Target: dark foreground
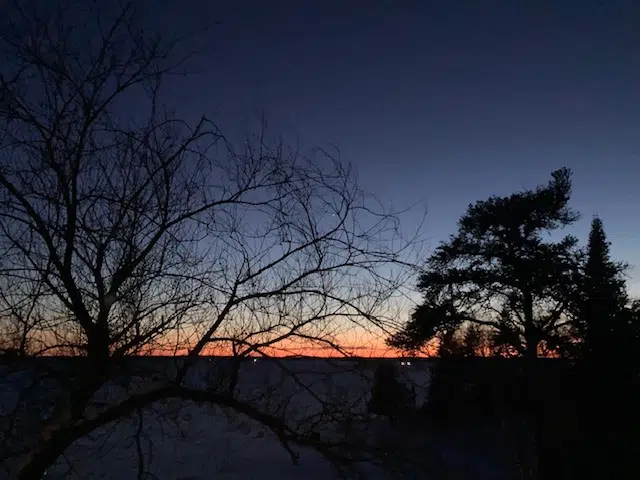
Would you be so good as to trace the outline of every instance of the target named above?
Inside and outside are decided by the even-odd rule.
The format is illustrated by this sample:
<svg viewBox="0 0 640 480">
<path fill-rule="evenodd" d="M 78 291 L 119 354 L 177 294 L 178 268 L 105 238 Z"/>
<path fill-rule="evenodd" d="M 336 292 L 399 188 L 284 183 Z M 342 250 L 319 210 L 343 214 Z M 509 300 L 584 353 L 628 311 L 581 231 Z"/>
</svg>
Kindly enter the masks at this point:
<svg viewBox="0 0 640 480">
<path fill-rule="evenodd" d="M 401 365 L 399 360 L 358 360 L 291 359 L 247 361 L 242 365 L 240 390 L 266 392 L 275 397 L 289 396 L 297 414 L 310 414 L 311 400 L 307 393 L 296 391 L 288 380 L 292 375 L 301 380 L 319 397 L 349 397 L 349 412 L 361 421 L 353 427 L 368 445 L 384 451 L 384 463 L 375 468 L 363 463 L 353 470 L 353 478 L 520 479 L 638 478 L 638 402 L 640 395 L 634 382 L 624 382 L 614 374 L 596 376 L 596 372 L 559 360 L 538 361 L 534 368 L 514 360 L 480 359 L 413 360 L 410 365 Z M 302 448 L 300 465 L 296 468 L 276 438 L 265 427 L 198 404 L 180 405 L 162 404 L 74 443 L 48 472 L 46 479 L 136 478 L 138 452 L 144 451 L 145 478 L 178 479 L 233 478 L 332 478 L 336 476 L 325 460 L 310 450 Z M 2 365 L 2 414 L 11 413 L 18 394 L 37 370 L 55 370 L 58 375 L 83 367 L 81 359 L 48 359 Z M 409 403 L 389 404 L 388 412 L 373 416 L 367 412 L 374 375 L 379 364 L 392 365 L 400 381 L 414 392 Z M 60 384 L 46 379 L 37 386 L 37 402 L 27 405 L 26 418 L 47 417 L 49 404 L 59 393 Z M 129 359 L 146 378 L 162 378 L 180 363 L 173 358 Z M 230 359 L 204 359 L 190 380 L 195 384 L 223 376 L 229 368 Z M 120 388 L 114 385 L 103 390 L 99 402 L 112 402 Z M 0 470 L 0 478 L 12 478 L 11 472 Z"/>
</svg>

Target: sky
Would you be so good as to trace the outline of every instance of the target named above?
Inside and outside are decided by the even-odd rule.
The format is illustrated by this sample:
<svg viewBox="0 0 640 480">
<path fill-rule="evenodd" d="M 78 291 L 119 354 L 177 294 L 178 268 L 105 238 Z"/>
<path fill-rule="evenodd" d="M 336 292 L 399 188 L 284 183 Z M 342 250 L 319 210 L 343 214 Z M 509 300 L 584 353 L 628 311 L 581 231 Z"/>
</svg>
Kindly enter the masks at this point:
<svg viewBox="0 0 640 480">
<path fill-rule="evenodd" d="M 167 6 L 155 20 L 194 32 L 206 29 L 198 46 L 197 72 L 172 92 L 173 100 L 191 115 L 207 110 L 224 128 L 242 128 L 259 112 L 264 111 L 271 128 L 308 147 L 319 145 L 338 148 L 342 159 L 356 166 L 362 187 L 398 208 L 418 205 L 404 220 L 407 230 L 421 219 L 425 207 L 428 211 L 423 231 L 431 248 L 456 231 L 456 222 L 471 202 L 547 183 L 553 170 L 568 165 L 574 172 L 572 205 L 584 218 L 568 230 L 585 244 L 593 214 L 602 217 L 614 257 L 639 266 L 629 271 L 628 285 L 632 295 L 640 296 L 640 27 L 640 4 L 636 1 L 346 1 L 236 1 L 228 3 L 188 0 Z M 372 355 L 386 355 L 389 351 L 359 338 Z"/>
<path fill-rule="evenodd" d="M 457 221 L 469 203 L 548 182 L 552 170 L 568 165 L 574 172 L 573 206 L 583 214 L 583 219 L 568 230 L 585 242 L 593 214 L 602 217 L 615 257 L 640 266 L 640 27 L 640 4 L 636 1 L 371 1 L 237 1 L 225 3 L 200 0 L 187 0 L 169 5 L 155 19 L 195 31 L 207 26 L 198 46 L 198 71 L 172 92 L 178 105 L 195 114 L 207 109 L 224 128 L 245 125 L 257 112 L 264 111 L 270 126 L 308 146 L 336 146 L 343 160 L 355 164 L 363 187 L 398 207 L 419 204 L 409 222 L 417 221 L 426 206 L 428 213 L 424 232 L 432 247 L 455 231 Z M 632 292 L 640 296 L 640 267 L 630 271 L 629 284 Z"/>
<path fill-rule="evenodd" d="M 404 220 L 407 231 L 422 218 L 424 207 L 428 212 L 423 230 L 431 248 L 454 232 L 469 203 L 546 183 L 552 171 L 566 165 L 574 171 L 573 206 L 584 218 L 568 230 L 586 243 L 591 217 L 596 214 L 603 219 L 614 257 L 639 266 L 629 271 L 630 293 L 640 297 L 640 27 L 640 3 L 636 0 L 477 1 L 447 0 L 436 1 L 276 0 L 265 1 L 151 0 L 148 20 L 171 32 L 190 34 L 196 54 L 189 65 L 190 75 L 174 79 L 167 87 L 172 105 L 183 115 L 195 118 L 204 112 L 226 131 L 241 130 L 262 111 L 272 129 L 307 146 L 338 147 L 342 159 L 355 165 L 363 188 L 399 208 L 418 205 Z"/>
</svg>

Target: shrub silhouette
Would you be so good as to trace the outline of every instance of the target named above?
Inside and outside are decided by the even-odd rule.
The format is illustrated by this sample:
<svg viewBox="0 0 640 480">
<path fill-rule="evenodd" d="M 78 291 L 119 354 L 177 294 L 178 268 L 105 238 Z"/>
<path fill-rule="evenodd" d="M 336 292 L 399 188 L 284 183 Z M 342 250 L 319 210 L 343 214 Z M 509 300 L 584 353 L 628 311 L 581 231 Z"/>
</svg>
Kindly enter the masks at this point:
<svg viewBox="0 0 640 480">
<path fill-rule="evenodd" d="M 401 410 L 405 410 L 410 407 L 412 398 L 411 390 L 399 380 L 396 368 L 393 364 L 387 363 L 382 363 L 377 366 L 374 376 L 370 400 L 368 406 L 369 412 L 382 416 L 386 416 L 393 420 Z"/>
</svg>

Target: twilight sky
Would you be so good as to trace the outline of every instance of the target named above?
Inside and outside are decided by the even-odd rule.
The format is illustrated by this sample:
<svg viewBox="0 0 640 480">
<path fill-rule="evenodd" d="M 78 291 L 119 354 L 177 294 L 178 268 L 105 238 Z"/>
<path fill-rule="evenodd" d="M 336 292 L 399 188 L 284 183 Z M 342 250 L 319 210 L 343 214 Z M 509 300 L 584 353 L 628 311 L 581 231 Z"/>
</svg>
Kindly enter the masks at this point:
<svg viewBox="0 0 640 480">
<path fill-rule="evenodd" d="M 307 147 L 336 144 L 343 159 L 357 165 L 363 187 L 399 207 L 419 202 L 429 208 L 425 233 L 433 246 L 455 230 L 456 221 L 470 202 L 547 182 L 551 171 L 564 165 L 574 169 L 574 206 L 585 216 L 572 231 L 585 241 L 593 213 L 602 217 L 616 257 L 640 266 L 640 4 L 637 0 L 515 1 L 241 1 L 186 0 L 167 3 L 154 18 L 180 28 L 195 29 L 218 22 L 200 39 L 199 73 L 184 79 L 172 93 L 180 108 L 195 115 L 205 110 L 224 127 L 240 128 L 257 112 L 264 108 L 272 128 L 300 141 Z M 630 283 L 633 294 L 640 295 L 640 268 L 634 269 Z"/>
</svg>

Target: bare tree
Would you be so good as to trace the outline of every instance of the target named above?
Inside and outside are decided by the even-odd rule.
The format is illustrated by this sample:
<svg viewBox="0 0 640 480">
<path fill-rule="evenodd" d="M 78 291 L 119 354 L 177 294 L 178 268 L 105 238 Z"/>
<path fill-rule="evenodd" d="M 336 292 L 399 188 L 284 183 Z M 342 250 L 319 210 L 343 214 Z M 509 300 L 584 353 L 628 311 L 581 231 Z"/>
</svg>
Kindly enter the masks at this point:
<svg viewBox="0 0 640 480">
<path fill-rule="evenodd" d="M 349 167 L 323 150 L 306 156 L 270 136 L 264 123 L 239 146 L 228 140 L 212 121 L 203 117 L 192 125 L 173 115 L 162 101 L 162 83 L 181 66 L 179 44 L 139 27 L 133 3 L 110 15 L 104 12 L 88 19 L 57 5 L 42 16 L 39 9 L 13 4 L 9 21 L 2 31 L 2 70 L 0 74 L 0 329 L 2 341 L 26 356 L 72 355 L 80 359 L 61 363 L 47 360 L 31 364 L 9 412 L 3 412 L 4 456 L 17 478 L 39 478 L 74 441 L 118 420 L 136 416 L 144 408 L 172 398 L 220 407 L 256 420 L 273 432 L 295 457 L 291 444 L 314 447 L 338 466 L 356 456 L 347 440 L 327 440 L 317 427 L 339 419 L 335 406 L 316 396 L 319 411 L 294 421 L 284 404 L 274 409 L 247 398 L 236 389 L 242 358 L 271 355 L 295 342 L 305 342 L 340 351 L 340 332 L 347 328 L 386 329 L 395 320 L 391 306 L 412 271 L 413 240 L 401 237 L 397 217 L 361 192 Z M 224 385 L 201 387 L 188 381 L 201 356 L 212 353 L 234 355 Z M 147 371 L 135 370 L 126 356 L 152 354 L 185 355 L 172 371 L 152 380 Z M 130 380 L 124 395 L 113 401 L 97 402 L 99 392 L 125 377 Z M 29 417 L 29 409 L 41 409 L 44 396 L 51 414 Z"/>
</svg>

